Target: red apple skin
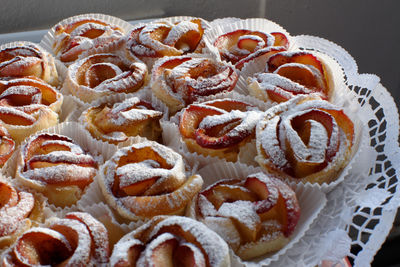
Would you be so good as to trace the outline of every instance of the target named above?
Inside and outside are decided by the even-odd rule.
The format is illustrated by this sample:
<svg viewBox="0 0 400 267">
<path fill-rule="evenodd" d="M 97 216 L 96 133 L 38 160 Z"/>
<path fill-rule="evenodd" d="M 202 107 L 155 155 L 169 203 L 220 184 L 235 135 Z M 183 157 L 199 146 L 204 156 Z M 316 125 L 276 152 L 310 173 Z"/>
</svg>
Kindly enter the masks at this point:
<svg viewBox="0 0 400 267">
<path fill-rule="evenodd" d="M 294 192 L 290 187 L 280 180 L 271 176 L 268 185 L 261 179 L 256 176 L 251 176 L 246 179 L 245 186 L 257 194 L 262 200 L 257 203 L 257 213 L 266 219 L 272 216 L 277 216 L 282 226 L 282 231 L 286 237 L 290 236 L 293 232 L 297 224 L 300 217 L 300 207 L 298 203 L 297 198 Z M 271 186 L 276 188 L 279 195 L 278 197 L 272 193 L 276 190 L 267 189 Z M 266 203 L 261 202 L 266 200 Z"/>
<path fill-rule="evenodd" d="M 295 52 L 285 53 L 287 52 L 278 53 L 270 57 L 267 63 L 268 69 L 269 72 L 273 72 L 279 67 L 284 64 L 291 63 L 297 63 L 314 66 L 322 75 L 324 77 L 325 72 L 324 71 L 323 66 L 320 60 L 312 54 L 311 53 L 300 51 L 302 52 Z"/>
<path fill-rule="evenodd" d="M 246 57 L 239 60 L 235 65 L 236 68 L 240 70 L 243 68 L 246 63 L 263 56 L 268 58 L 277 53 L 282 52 L 286 50 L 284 47 L 266 47 L 261 49 L 260 49 Z"/>
</svg>

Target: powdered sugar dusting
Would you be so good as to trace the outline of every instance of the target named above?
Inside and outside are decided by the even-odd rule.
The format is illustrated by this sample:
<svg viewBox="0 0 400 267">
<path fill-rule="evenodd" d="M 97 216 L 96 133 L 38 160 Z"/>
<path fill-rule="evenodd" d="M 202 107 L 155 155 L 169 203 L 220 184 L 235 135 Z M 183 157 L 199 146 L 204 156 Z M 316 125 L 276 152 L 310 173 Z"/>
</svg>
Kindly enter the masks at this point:
<svg viewBox="0 0 400 267">
<path fill-rule="evenodd" d="M 17 203 L 13 203 L 10 201 L 0 208 L 0 237 L 4 237 L 13 234 L 24 222 L 23 220 L 28 217 L 30 213 L 34 207 L 34 198 L 32 194 L 27 192 L 18 192 Z M 6 184 L 1 185 L 4 186 L 10 186 L 12 185 Z"/>
<path fill-rule="evenodd" d="M 49 167 L 32 169 L 26 171 L 21 174 L 29 179 L 37 181 L 42 183 L 49 184 L 72 184 L 87 180 L 91 181 L 95 175 L 97 171 L 95 168 L 89 167 L 83 167 L 74 165 L 58 164 L 60 165 Z"/>
<path fill-rule="evenodd" d="M 220 266 L 221 262 L 225 261 L 228 254 L 228 248 L 226 244 L 219 236 L 202 224 L 189 218 L 177 216 L 168 217 L 156 225 L 150 235 L 150 238 L 153 238 L 161 232 L 164 227 L 173 227 L 175 226 L 180 228 L 184 231 L 189 233 L 201 244 L 201 248 L 205 253 L 207 259 L 208 257 L 209 265 L 212 266 Z"/>
</svg>

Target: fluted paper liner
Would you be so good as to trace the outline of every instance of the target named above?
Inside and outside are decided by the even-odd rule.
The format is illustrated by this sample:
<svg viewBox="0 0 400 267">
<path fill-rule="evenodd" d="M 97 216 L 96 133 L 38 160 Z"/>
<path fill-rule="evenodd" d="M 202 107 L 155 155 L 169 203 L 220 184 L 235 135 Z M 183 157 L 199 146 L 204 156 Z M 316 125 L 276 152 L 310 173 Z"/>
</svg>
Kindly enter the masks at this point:
<svg viewBox="0 0 400 267">
<path fill-rule="evenodd" d="M 56 24 L 45 34 L 40 43 L 40 45 L 53 55 L 55 55 L 53 50 L 53 46 L 55 39 L 55 30 L 58 25 L 65 25 L 71 23 L 77 19 L 81 19 L 88 18 L 101 20 L 112 25 L 116 25 L 124 30 L 124 34 L 128 33 L 132 27 L 132 25 L 125 21 L 116 17 L 108 15 L 96 13 L 91 13 L 87 14 L 83 14 L 67 18 L 61 21 Z M 101 48 L 99 48 L 102 52 L 106 52 L 113 51 L 118 49 L 122 42 L 122 37 L 121 40 L 114 42 L 109 43 Z M 81 54 L 78 59 L 89 55 L 93 52 L 87 51 Z"/>
<path fill-rule="evenodd" d="M 318 188 L 307 185 L 299 184 L 292 184 L 291 187 L 295 191 L 300 207 L 300 218 L 294 232 L 290 237 L 290 241 L 279 251 L 262 256 L 259 257 L 250 261 L 241 260 L 237 255 L 235 255 L 232 249 L 230 249 L 232 266 L 265 266 L 274 261 L 276 261 L 290 249 L 298 244 L 309 229 L 312 224 L 326 204 L 326 197 Z M 213 163 L 215 164 L 210 164 L 198 171 L 204 180 L 203 188 L 215 183 L 223 179 L 240 179 L 244 180 L 248 175 L 259 172 L 259 168 L 250 167 L 239 163 Z M 196 199 L 194 199 L 187 211 L 188 217 L 196 218 L 195 211 L 195 205 Z"/>
<path fill-rule="evenodd" d="M 113 213 L 107 205 L 103 203 L 97 203 L 90 206 L 80 207 L 81 210 L 90 214 L 96 219 L 102 223 L 107 228 L 108 232 L 110 247 L 110 253 L 112 251 L 114 244 L 118 242 L 121 237 L 139 227 L 143 223 L 131 222 L 128 224 L 122 224 L 118 222 L 115 218 Z"/>
</svg>

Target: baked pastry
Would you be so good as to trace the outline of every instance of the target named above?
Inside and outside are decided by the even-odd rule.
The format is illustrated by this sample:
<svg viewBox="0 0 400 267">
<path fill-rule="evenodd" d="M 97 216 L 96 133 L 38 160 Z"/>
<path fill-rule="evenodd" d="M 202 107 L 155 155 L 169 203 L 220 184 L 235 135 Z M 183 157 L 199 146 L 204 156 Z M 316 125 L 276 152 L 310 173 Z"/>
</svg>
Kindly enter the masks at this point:
<svg viewBox="0 0 400 267">
<path fill-rule="evenodd" d="M 0 124 L 0 167 L 1 167 L 6 163 L 13 153 L 15 149 L 16 145 L 15 142 L 9 134 L 6 128 Z"/>
<path fill-rule="evenodd" d="M 133 144 L 129 147 L 125 147 L 116 152 L 105 164 L 102 170 L 99 182 L 100 186 L 108 204 L 118 212 L 122 217 L 132 220 L 145 220 L 157 215 L 162 215 L 183 214 L 187 205 L 196 194 L 200 191 L 203 181 L 201 177 L 196 175 L 187 178 L 185 172 L 184 164 L 181 156 L 169 148 L 152 141 Z"/>
<path fill-rule="evenodd" d="M 123 29 L 118 26 L 99 19 L 87 17 L 77 17 L 54 26 L 54 37 L 53 50 L 55 54 L 60 60 L 66 64 L 69 64 L 77 60 L 82 55 L 89 55 L 99 51 L 106 52 L 110 52 L 117 49 L 122 43 L 122 37 L 125 33 Z"/>
<path fill-rule="evenodd" d="M 178 216 L 157 216 L 134 231 L 124 236 L 115 246 L 109 262 L 113 267 L 132 266 L 202 266 L 219 267 L 230 266 L 229 252 L 228 247 L 222 238 L 199 222 L 189 218 Z"/>
<path fill-rule="evenodd" d="M 28 42 L 5 44 L 1 50 L 0 48 L 0 77 L 19 77 L 34 76 L 43 80 L 53 86 L 58 86 L 59 84 L 58 76 L 53 57 L 42 49 L 39 45 Z"/>
<path fill-rule="evenodd" d="M 267 62 L 265 73 L 258 73 L 252 78 L 248 79 L 249 86 L 248 86 L 250 94 L 264 101 L 271 100 L 275 102 L 283 102 L 300 94 L 306 94 L 317 93 L 323 99 L 329 99 L 334 89 L 333 78 L 329 66 L 321 59 L 309 52 L 299 51 L 294 52 L 281 52 L 270 56 Z"/>
<path fill-rule="evenodd" d="M 286 35 L 281 32 L 273 32 L 269 33 L 244 29 L 239 29 L 234 31 L 226 33 L 220 36 L 214 41 L 214 45 L 218 50 L 222 60 L 225 60 L 234 64 L 237 69 L 242 69 L 245 63 L 260 57 L 268 57 L 278 52 L 287 50 L 289 46 L 289 41 Z"/>
<path fill-rule="evenodd" d="M 203 36 L 204 32 L 207 27 L 204 20 L 197 18 L 192 18 L 194 19 L 183 20 L 173 23 L 166 21 L 162 21 L 146 24 L 139 24 L 128 34 L 124 50 L 127 58 L 132 59 L 138 58 L 148 63 L 149 63 L 148 59 L 152 59 L 167 56 L 179 56 L 187 53 L 198 52 L 203 48 Z"/>
<path fill-rule="evenodd" d="M 54 125 L 58 123 L 58 112 L 60 111 L 63 99 L 63 96 L 50 85 L 35 77 L 33 76 L 22 78 L 0 78 L 0 120 L 11 136 L 17 142 L 21 142 L 28 136 L 35 132 Z"/>
<path fill-rule="evenodd" d="M 176 57 L 167 57 L 156 62 L 152 70 L 151 85 L 153 93 L 168 106 L 172 114 L 186 106 L 194 102 L 200 97 L 212 95 L 222 92 L 232 91 L 235 86 L 238 79 L 238 75 L 234 67 L 210 58 L 206 58 L 186 56 L 178 56 Z"/>
<path fill-rule="evenodd" d="M 49 203 L 61 207 L 69 206 L 76 203 L 80 198 L 83 193 L 85 188 L 92 182 L 94 177 L 97 173 L 97 164 L 91 155 L 86 153 L 81 147 L 68 137 L 62 135 L 46 133 L 39 133 L 28 138 L 21 147 L 17 163 L 16 177 L 23 185 L 42 193 L 48 198 Z"/>
<path fill-rule="evenodd" d="M 161 135 L 161 130 L 159 121 L 163 115 L 163 113 L 154 109 L 150 103 L 137 97 L 131 97 L 122 102 L 112 103 L 108 102 L 90 107 L 83 112 L 79 120 L 91 134 L 94 138 L 114 144 L 126 141 L 130 136 L 142 136 L 155 141 L 159 139 Z"/>
<path fill-rule="evenodd" d="M 268 253 L 277 251 L 286 245 L 298 222 L 300 215 L 300 209 L 295 192 L 286 184 L 279 179 L 268 176 L 263 173 L 256 173 L 249 176 L 245 179 L 222 180 L 210 186 L 199 194 L 195 201 L 195 208 L 196 218 L 205 224 L 220 235 L 230 246 L 237 255 L 244 260 L 249 260 Z"/>
<path fill-rule="evenodd" d="M 26 112 L 20 110 L 12 107 L 0 106 L 0 120 L 2 124 L 8 131 L 11 137 L 18 143 L 22 142 L 25 138 L 38 131 L 56 125 L 58 122 L 58 114 L 48 108 L 41 105 L 36 105 Z"/>
<path fill-rule="evenodd" d="M 256 107 L 245 102 L 226 98 L 227 99 L 218 99 L 205 102 L 192 104 L 183 110 L 180 116 L 179 127 L 180 134 L 190 152 L 196 152 L 200 154 L 218 157 L 230 161 L 237 161 L 240 149 L 255 137 L 255 127 L 262 114 Z"/>
<path fill-rule="evenodd" d="M 106 266 L 109 262 L 109 249 L 107 228 L 88 213 L 80 212 L 70 212 L 62 219 L 53 217 L 46 221 L 46 226 L 32 228 L 19 237 L 15 244 L 2 255 L 1 262 L 1 266 Z"/>
<path fill-rule="evenodd" d="M 57 91 L 54 87 L 35 77 L 31 76 L 32 77 L 16 78 L 0 78 L 0 106 L 12 107 L 21 111 L 29 113 L 33 110 L 38 109 L 39 106 L 47 107 L 57 113 L 60 112 L 63 99 L 63 95 Z"/>
<path fill-rule="evenodd" d="M 43 221 L 43 209 L 45 205 L 44 198 L 36 194 L 34 194 L 17 189 L 14 185 L 2 178 L 0 178 L 0 251 L 14 243 L 18 236 L 33 226 L 37 225 Z"/>
<path fill-rule="evenodd" d="M 146 65 L 140 62 L 135 62 L 133 63 L 117 55 L 111 54 L 95 54 L 82 59 L 69 66 L 66 79 L 64 85 L 75 96 L 86 102 L 90 102 L 104 96 L 119 93 L 132 93 L 142 88 L 146 83 L 148 71 Z"/>
<path fill-rule="evenodd" d="M 291 178 L 297 181 L 316 183 L 329 183 L 338 177 L 338 173 L 348 162 L 351 156 L 355 137 L 354 130 L 354 124 L 341 108 L 314 96 L 300 96 L 269 109 L 265 114 L 263 119 L 258 123 L 256 132 L 257 146 L 257 155 L 256 160 L 262 168 L 271 173 L 275 173 L 283 178 Z"/>
</svg>

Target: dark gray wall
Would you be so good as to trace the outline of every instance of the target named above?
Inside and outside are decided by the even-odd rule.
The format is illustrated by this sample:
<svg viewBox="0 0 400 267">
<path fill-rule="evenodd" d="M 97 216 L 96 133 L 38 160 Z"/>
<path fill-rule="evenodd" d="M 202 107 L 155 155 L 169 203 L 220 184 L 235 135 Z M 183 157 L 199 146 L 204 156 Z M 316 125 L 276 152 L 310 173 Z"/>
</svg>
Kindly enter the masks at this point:
<svg viewBox="0 0 400 267">
<path fill-rule="evenodd" d="M 228 0 L 224 1 L 210 0 L 172 0 L 168 1 L 152 0 L 137 0 L 133 1 L 113 0 L 62 0 L 2 0 L 2 8 L 0 12 L 0 33 L 46 28 L 51 26 L 66 17 L 82 13 L 95 12 L 110 14 L 128 20 L 177 15 L 191 15 L 211 19 L 228 16 L 245 17 L 265 17 L 274 21 L 286 28 L 293 35 L 303 34 L 316 35 L 331 40 L 348 50 L 358 63 L 360 73 L 374 73 L 381 77 L 381 83 L 389 89 L 399 105 L 400 93 L 400 69 L 397 65 L 400 60 L 400 31 L 399 0 L 331 0 L 260 0 L 256 1 L 242 0 Z"/>
</svg>

